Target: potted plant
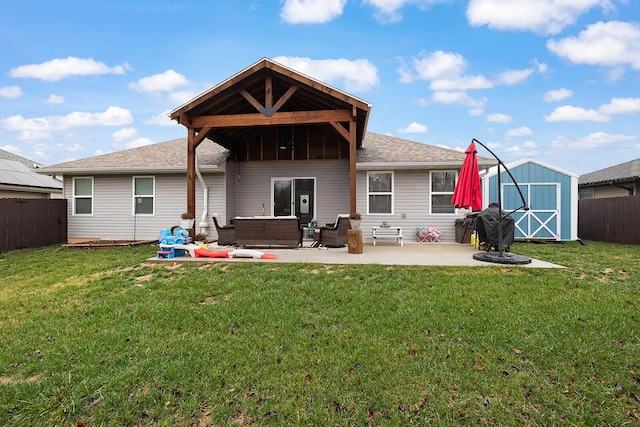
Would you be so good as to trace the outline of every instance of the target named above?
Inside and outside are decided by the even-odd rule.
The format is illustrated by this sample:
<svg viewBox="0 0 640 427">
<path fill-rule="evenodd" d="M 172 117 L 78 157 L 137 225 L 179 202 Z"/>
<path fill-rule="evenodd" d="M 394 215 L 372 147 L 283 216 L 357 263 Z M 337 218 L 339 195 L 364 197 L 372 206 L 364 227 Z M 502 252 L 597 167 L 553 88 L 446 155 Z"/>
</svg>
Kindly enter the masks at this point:
<svg viewBox="0 0 640 427">
<path fill-rule="evenodd" d="M 181 228 L 187 229 L 191 229 L 193 227 L 195 219 L 194 215 L 187 212 L 181 214 Z"/>
<path fill-rule="evenodd" d="M 361 215 L 358 213 L 351 213 L 349 218 L 350 218 L 351 229 L 358 229 L 360 228 L 361 220 Z"/>
<path fill-rule="evenodd" d="M 207 235 L 203 233 L 199 233 L 194 236 L 194 242 L 197 244 L 202 244 L 206 242 L 207 236 Z"/>
</svg>

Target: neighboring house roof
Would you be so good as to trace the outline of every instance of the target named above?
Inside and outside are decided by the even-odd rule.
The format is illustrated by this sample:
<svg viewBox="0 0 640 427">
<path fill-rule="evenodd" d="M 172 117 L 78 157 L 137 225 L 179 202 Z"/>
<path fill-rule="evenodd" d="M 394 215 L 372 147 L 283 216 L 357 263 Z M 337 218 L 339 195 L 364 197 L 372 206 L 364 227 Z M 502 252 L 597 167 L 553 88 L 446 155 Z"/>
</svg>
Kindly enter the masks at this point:
<svg viewBox="0 0 640 427">
<path fill-rule="evenodd" d="M 0 149 L 0 159 L 16 161 L 21 163 L 30 168 L 38 167 L 42 166 L 41 164 L 20 156 L 4 150 Z"/>
<path fill-rule="evenodd" d="M 62 183 L 54 178 L 36 173 L 36 169 L 32 169 L 22 162 L 11 160 L 0 159 L 0 188 L 5 189 L 19 191 L 40 192 L 62 192 Z"/>
<path fill-rule="evenodd" d="M 640 158 L 633 160 L 606 168 L 583 175 L 579 178 L 579 186 L 586 186 L 612 184 L 617 184 L 627 182 L 640 181 Z"/>
<path fill-rule="evenodd" d="M 357 169 L 364 170 L 387 168 L 400 169 L 431 169 L 444 168 L 461 165 L 466 156 L 464 152 L 380 134 L 368 132 L 365 137 L 362 149 L 357 151 Z M 486 157 L 478 156 L 479 167 L 482 169 L 496 164 L 495 160 Z"/>
<path fill-rule="evenodd" d="M 79 174 L 112 173 L 118 174 L 133 173 L 186 173 L 187 138 L 173 140 L 108 154 L 86 158 L 41 168 L 38 172 L 50 174 Z M 390 169 L 434 169 L 460 166 L 466 157 L 464 152 L 444 148 L 385 135 L 368 132 L 365 137 L 363 146 L 357 152 L 357 168 L 361 170 Z M 197 148 L 198 166 L 202 171 L 212 172 L 219 170 L 219 166 L 225 162 L 228 153 L 224 148 L 206 138 Z M 481 168 L 495 165 L 495 160 L 479 156 L 478 161 Z"/>
<path fill-rule="evenodd" d="M 186 173 L 187 137 L 121 151 L 62 163 L 38 169 L 39 173 L 71 175 L 103 173 L 118 174 L 143 173 Z M 200 169 L 209 172 L 216 172 L 224 162 L 228 155 L 224 148 L 206 138 L 199 146 L 197 150 L 197 162 Z"/>
</svg>

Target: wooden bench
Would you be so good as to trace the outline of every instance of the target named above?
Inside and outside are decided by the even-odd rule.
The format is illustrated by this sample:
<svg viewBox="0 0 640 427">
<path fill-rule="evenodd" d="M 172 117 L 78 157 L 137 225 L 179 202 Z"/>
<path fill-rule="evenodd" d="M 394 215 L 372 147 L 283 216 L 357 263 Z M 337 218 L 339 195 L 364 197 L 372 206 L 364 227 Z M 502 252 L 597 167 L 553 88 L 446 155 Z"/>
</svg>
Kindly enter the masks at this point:
<svg viewBox="0 0 640 427">
<path fill-rule="evenodd" d="M 372 232 L 373 246 L 376 246 L 376 238 L 391 238 L 395 240 L 395 243 L 400 243 L 401 246 L 403 246 L 403 242 L 402 227 L 372 227 Z"/>
</svg>

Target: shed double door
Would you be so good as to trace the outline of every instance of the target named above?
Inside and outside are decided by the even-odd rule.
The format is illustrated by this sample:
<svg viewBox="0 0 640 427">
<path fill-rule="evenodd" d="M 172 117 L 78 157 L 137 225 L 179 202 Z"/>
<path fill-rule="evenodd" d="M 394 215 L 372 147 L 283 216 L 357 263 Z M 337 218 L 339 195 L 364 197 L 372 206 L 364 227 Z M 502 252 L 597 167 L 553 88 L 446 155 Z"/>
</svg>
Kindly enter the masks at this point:
<svg viewBox="0 0 640 427">
<path fill-rule="evenodd" d="M 560 186 L 556 183 L 529 183 L 527 184 L 519 184 L 526 202 L 530 209 L 527 211 L 519 210 L 510 214 L 514 219 L 515 226 L 514 239 L 525 239 L 558 240 L 560 235 Z M 523 205 L 515 184 L 504 183 L 502 187 L 502 205 L 504 211 L 510 212 Z"/>
</svg>

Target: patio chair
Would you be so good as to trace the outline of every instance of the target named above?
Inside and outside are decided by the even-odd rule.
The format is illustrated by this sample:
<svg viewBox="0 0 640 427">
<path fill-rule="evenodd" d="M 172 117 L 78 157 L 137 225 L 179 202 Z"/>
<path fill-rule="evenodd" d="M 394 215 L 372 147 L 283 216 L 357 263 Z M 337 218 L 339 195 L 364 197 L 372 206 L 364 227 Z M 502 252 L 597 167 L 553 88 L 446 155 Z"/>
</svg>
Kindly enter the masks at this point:
<svg viewBox="0 0 640 427">
<path fill-rule="evenodd" d="M 320 228 L 319 231 L 319 246 L 334 247 L 341 247 L 347 245 L 347 230 L 351 228 L 349 216 L 348 214 L 342 214 L 337 216 L 336 222 Z"/>
<path fill-rule="evenodd" d="M 232 225 L 223 226 L 220 224 L 218 215 L 214 213 L 213 218 L 214 223 L 218 237 L 217 245 L 236 245 L 236 236 L 235 227 Z"/>
</svg>

